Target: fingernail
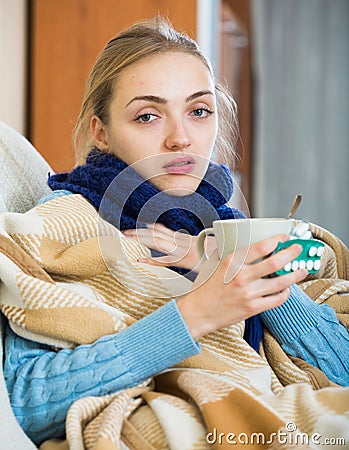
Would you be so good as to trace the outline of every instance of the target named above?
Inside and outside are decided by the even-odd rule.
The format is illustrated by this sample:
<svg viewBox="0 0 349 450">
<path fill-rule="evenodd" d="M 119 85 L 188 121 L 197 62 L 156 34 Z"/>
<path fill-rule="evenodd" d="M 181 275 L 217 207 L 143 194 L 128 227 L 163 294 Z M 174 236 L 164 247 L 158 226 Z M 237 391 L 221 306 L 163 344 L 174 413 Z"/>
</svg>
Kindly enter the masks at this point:
<svg viewBox="0 0 349 450">
<path fill-rule="evenodd" d="M 140 258 L 136 260 L 138 261 L 136 262 L 142 263 L 146 263 L 150 260 L 147 258 Z"/>
<path fill-rule="evenodd" d="M 298 254 L 302 252 L 302 248 L 303 249 L 301 245 L 297 244 L 294 244 L 296 250 Z"/>
</svg>

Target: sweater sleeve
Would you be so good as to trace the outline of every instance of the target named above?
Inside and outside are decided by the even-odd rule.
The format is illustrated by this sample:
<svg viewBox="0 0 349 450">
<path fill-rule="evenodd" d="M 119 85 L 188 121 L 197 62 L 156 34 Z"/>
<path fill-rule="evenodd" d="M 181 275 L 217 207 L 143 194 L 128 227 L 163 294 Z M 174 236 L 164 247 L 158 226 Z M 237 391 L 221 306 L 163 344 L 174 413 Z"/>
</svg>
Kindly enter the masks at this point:
<svg viewBox="0 0 349 450">
<path fill-rule="evenodd" d="M 316 304 L 309 298 L 299 286 L 294 285 L 291 289 L 291 293 L 289 299 L 279 307 L 263 312 L 261 318 L 264 324 L 274 336 L 286 353 L 302 359 L 323 371 L 330 380 L 340 385 L 349 386 L 349 334 L 347 329 L 339 322 L 334 310 L 330 306 Z"/>
<path fill-rule="evenodd" d="M 38 205 L 41 205 L 51 200 L 53 200 L 57 198 L 72 194 L 72 192 L 67 190 L 61 189 L 62 190 L 57 190 L 53 191 L 44 197 L 39 200 Z"/>
<path fill-rule="evenodd" d="M 121 332 L 103 337 L 90 345 L 81 345 L 74 349 L 66 349 L 56 352 L 46 345 L 36 343 L 19 337 L 8 327 L 5 345 L 6 358 L 4 372 L 11 403 L 15 416 L 26 433 L 37 445 L 46 439 L 62 437 L 64 433 L 65 418 L 69 408 L 73 402 L 83 397 L 104 395 L 136 385 L 150 377 L 183 360 L 200 352 L 200 347 L 192 338 L 185 324 L 174 300 L 165 305 Z"/>
</svg>

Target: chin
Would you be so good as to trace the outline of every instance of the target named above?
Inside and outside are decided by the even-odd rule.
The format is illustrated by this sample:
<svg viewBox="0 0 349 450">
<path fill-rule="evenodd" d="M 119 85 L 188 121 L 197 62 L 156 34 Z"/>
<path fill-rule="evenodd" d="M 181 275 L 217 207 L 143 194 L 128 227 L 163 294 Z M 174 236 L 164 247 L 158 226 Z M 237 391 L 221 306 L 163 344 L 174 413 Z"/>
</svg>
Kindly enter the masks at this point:
<svg viewBox="0 0 349 450">
<path fill-rule="evenodd" d="M 154 177 L 151 182 L 155 187 L 161 191 L 167 191 L 166 193 L 169 195 L 176 196 L 180 197 L 189 195 L 196 191 L 201 181 L 201 180 L 196 177 L 183 175 L 167 175 L 163 176 Z"/>
<path fill-rule="evenodd" d="M 195 189 L 183 188 L 184 187 L 178 188 L 179 187 L 170 189 L 169 187 L 168 195 L 179 197 L 182 197 L 187 196 L 193 194 L 194 191 L 195 193 Z"/>
</svg>

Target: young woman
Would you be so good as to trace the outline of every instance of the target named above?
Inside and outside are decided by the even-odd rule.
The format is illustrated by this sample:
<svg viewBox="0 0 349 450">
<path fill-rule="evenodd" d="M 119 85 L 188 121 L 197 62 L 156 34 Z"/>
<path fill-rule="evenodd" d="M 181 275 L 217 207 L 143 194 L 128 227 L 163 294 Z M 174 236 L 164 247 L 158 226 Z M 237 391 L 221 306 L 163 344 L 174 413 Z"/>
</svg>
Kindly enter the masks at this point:
<svg viewBox="0 0 349 450">
<path fill-rule="evenodd" d="M 75 131 L 75 143 L 78 165 L 72 172 L 50 176 L 49 183 L 54 192 L 44 202 L 60 196 L 80 193 L 99 210 L 103 204 L 103 196 L 111 184 L 125 171 L 129 175 L 116 185 L 116 192 L 129 194 L 119 209 L 110 220 L 115 222 L 126 235 L 165 255 L 158 259 L 149 259 L 148 263 L 165 265 L 185 274 L 185 269 L 200 270 L 194 247 L 195 236 L 203 227 L 210 226 L 213 218 L 243 218 L 242 212 L 230 208 L 227 204 L 232 192 L 232 179 L 226 167 L 210 162 L 219 155 L 231 153 L 231 125 L 235 120 L 235 106 L 228 93 L 216 83 L 210 66 L 194 41 L 177 32 L 161 18 L 132 26 L 107 44 L 95 64 L 88 79 L 81 111 Z M 199 339 L 211 332 L 246 319 L 252 330 L 245 337 L 257 351 L 263 323 L 289 354 L 302 358 L 323 370 L 330 379 L 342 385 L 349 384 L 348 363 L 345 357 L 349 348 L 347 332 L 339 323 L 332 308 L 317 306 L 295 285 L 308 275 L 304 269 L 278 277 L 267 277 L 297 256 L 301 249 L 296 245 L 268 258 L 280 240 L 285 240 L 288 236 L 276 236 L 243 250 L 246 257 L 240 267 L 230 268 L 236 274 L 228 284 L 224 282 L 226 271 L 236 260 L 229 256 L 221 261 L 217 269 L 202 285 L 176 301 L 172 301 L 120 333 L 102 338 L 90 345 L 55 352 L 50 347 L 23 339 L 7 329 L 5 375 L 14 413 L 26 433 L 38 444 L 48 438 L 64 436 L 64 422 L 68 409 L 75 400 L 88 395 L 102 395 L 132 386 L 187 358 L 200 352 Z M 158 211 L 138 213 L 156 195 Z M 325 345 L 328 350 L 326 362 L 317 354 Z M 109 372 L 108 383 L 101 382 L 102 377 L 92 376 Z M 85 381 L 84 390 L 76 389 L 82 377 Z M 186 230 L 188 234 L 179 234 L 177 230 Z M 100 356 L 98 361 L 93 358 L 97 351 Z"/>
</svg>

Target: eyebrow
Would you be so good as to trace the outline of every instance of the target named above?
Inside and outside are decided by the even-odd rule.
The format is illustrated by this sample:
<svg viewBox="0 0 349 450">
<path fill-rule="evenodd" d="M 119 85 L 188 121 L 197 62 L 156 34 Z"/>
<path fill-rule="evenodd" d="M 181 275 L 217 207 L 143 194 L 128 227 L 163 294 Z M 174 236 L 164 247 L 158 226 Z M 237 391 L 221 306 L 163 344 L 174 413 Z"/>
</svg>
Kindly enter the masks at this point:
<svg viewBox="0 0 349 450">
<path fill-rule="evenodd" d="M 159 104 L 165 104 L 169 101 L 166 98 L 152 95 L 145 95 L 143 96 L 137 96 L 133 98 L 127 103 L 126 107 L 128 107 L 132 102 L 141 100 L 142 101 L 147 101 Z M 192 94 L 185 99 L 186 103 L 196 99 L 205 95 L 212 95 L 213 97 L 213 92 L 209 90 L 203 90 Z"/>
</svg>

